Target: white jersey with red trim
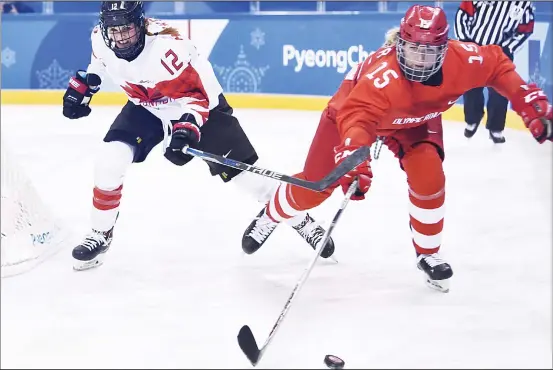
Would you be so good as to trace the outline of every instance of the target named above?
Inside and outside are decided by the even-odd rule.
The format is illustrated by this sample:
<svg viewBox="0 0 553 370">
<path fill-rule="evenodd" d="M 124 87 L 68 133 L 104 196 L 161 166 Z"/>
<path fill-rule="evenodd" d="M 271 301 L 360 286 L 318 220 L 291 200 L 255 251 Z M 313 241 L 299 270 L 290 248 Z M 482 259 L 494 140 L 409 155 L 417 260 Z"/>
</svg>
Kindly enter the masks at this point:
<svg viewBox="0 0 553 370">
<path fill-rule="evenodd" d="M 163 121 L 177 120 L 187 113 L 193 114 L 199 127 L 208 119 L 209 111 L 219 104 L 218 97 L 223 91 L 216 77 L 211 64 L 204 56 L 200 55 L 192 41 L 183 35 L 186 33 L 169 23 L 149 18 L 146 22 L 147 32 L 144 49 L 137 58 L 129 62 L 116 56 L 111 49 L 106 46 L 99 26 L 95 27 L 91 34 L 92 46 L 92 57 L 87 72 L 99 75 L 102 80 L 108 76 L 123 89 L 130 101 L 137 105 L 141 105 Z"/>
</svg>

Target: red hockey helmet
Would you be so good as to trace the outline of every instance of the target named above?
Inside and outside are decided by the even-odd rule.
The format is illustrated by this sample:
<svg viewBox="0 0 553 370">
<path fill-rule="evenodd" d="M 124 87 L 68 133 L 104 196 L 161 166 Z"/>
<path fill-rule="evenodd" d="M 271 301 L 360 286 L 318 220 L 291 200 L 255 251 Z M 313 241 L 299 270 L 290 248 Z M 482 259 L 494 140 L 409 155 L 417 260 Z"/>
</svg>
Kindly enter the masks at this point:
<svg viewBox="0 0 553 370">
<path fill-rule="evenodd" d="M 422 82 L 427 80 L 440 69 L 443 64 L 447 48 L 449 26 L 444 12 L 441 8 L 437 7 L 417 5 L 413 5 L 407 11 L 400 24 L 400 30 L 397 42 L 397 57 L 401 68 L 407 79 L 417 82 Z"/>
</svg>

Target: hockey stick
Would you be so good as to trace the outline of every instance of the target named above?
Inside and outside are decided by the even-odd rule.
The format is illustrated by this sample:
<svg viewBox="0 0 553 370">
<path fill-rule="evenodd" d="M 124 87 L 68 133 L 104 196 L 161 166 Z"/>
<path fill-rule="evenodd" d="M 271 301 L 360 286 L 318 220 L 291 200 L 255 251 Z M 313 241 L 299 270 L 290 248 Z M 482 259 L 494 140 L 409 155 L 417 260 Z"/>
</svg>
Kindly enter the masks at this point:
<svg viewBox="0 0 553 370">
<path fill-rule="evenodd" d="M 329 239 L 332 232 L 357 187 L 358 180 L 356 178 L 349 188 L 340 207 L 336 213 L 328 229 L 325 234 L 322 242 L 317 249 L 315 258 L 310 263 L 295 286 L 284 307 L 265 342 L 261 348 L 258 347 L 254 336 L 249 326 L 245 325 L 241 328 L 237 337 L 239 345 L 242 350 L 254 367 L 257 365 L 274 336 L 288 311 L 294 298 L 299 292 L 315 265 L 318 258 Z"/>
<path fill-rule="evenodd" d="M 350 155 L 336 167 L 326 176 L 322 180 L 313 182 L 297 178 L 273 171 L 251 165 L 228 158 L 188 147 L 183 148 L 184 153 L 212 162 L 261 175 L 272 178 L 276 180 L 319 192 L 323 191 L 329 187 L 350 171 L 363 162 L 370 154 L 370 146 L 363 146 Z"/>
</svg>

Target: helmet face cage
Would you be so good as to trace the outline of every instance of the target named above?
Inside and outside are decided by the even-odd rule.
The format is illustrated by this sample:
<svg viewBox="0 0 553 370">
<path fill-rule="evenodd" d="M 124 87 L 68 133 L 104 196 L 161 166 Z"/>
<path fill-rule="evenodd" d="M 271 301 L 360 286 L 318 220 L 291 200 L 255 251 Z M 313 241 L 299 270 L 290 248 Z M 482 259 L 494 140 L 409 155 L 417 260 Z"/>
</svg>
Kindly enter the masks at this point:
<svg viewBox="0 0 553 370">
<path fill-rule="evenodd" d="M 399 36 L 396 43 L 396 53 L 399 65 L 407 79 L 416 82 L 424 82 L 439 71 L 443 64 L 447 50 L 449 25 L 444 10 L 438 7 L 418 5 L 413 5 L 407 11 L 404 17 L 401 19 L 400 26 Z"/>
<path fill-rule="evenodd" d="M 119 58 L 130 61 L 135 59 L 143 49 L 145 40 L 145 21 L 142 4 L 141 2 L 103 2 L 100 17 L 100 25 L 104 42 L 115 54 Z"/>
<path fill-rule="evenodd" d="M 439 71 L 443 64 L 447 48 L 447 43 L 439 45 L 430 45 L 408 41 L 398 36 L 396 47 L 397 51 L 397 58 L 401 69 L 408 80 L 416 82 L 423 82 L 427 80 L 433 75 Z"/>
</svg>

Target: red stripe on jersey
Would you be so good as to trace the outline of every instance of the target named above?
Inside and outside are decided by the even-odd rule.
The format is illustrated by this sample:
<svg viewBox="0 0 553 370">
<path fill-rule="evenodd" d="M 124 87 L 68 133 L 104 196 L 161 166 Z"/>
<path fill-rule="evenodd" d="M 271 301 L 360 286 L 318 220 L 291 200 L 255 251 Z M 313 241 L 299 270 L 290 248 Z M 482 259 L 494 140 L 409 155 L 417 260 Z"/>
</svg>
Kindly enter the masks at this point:
<svg viewBox="0 0 553 370">
<path fill-rule="evenodd" d="M 138 84 L 134 84 L 130 82 L 126 82 L 125 86 L 121 85 L 121 88 L 126 92 L 129 97 L 133 98 L 138 99 L 141 104 L 143 103 L 154 102 L 158 100 L 163 98 L 163 96 L 157 89 L 153 88 L 146 87 Z"/>
<path fill-rule="evenodd" d="M 208 97 L 198 72 L 189 64 L 178 77 L 174 79 L 160 82 L 156 84 L 156 87 L 162 95 L 175 99 L 188 98 L 198 99 L 198 101 L 191 102 L 191 104 L 200 106 L 208 111 L 209 103 Z M 198 111 L 204 120 L 202 123 L 198 122 L 199 125 L 203 124 L 207 119 L 209 112 L 207 111 Z M 193 105 L 190 109 L 194 109 Z"/>
</svg>

